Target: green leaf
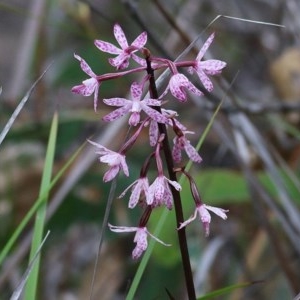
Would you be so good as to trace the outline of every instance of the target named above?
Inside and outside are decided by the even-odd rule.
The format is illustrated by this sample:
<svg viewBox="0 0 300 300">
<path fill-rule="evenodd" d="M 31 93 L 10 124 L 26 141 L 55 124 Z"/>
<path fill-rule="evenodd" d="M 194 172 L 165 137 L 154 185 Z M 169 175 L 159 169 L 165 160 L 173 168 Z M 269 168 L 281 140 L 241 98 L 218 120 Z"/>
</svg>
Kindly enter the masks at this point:
<svg viewBox="0 0 300 300">
<path fill-rule="evenodd" d="M 41 185 L 40 190 L 40 196 L 45 195 L 43 203 L 39 207 L 36 213 L 36 217 L 34 227 L 33 237 L 31 247 L 30 257 L 29 260 L 32 261 L 40 246 L 43 237 L 44 227 L 46 221 L 46 217 L 48 194 L 46 191 L 48 191 L 51 184 L 51 178 L 55 152 L 58 123 L 58 115 L 59 114 L 55 113 L 53 119 L 51 127 L 50 132 L 44 167 Z M 36 259 L 35 265 L 32 269 L 27 282 L 25 290 L 25 295 L 24 299 L 33 300 L 36 298 L 37 287 L 38 281 L 38 277 L 40 262 L 40 254 Z"/>
<path fill-rule="evenodd" d="M 232 285 L 215 291 L 208 293 L 204 296 L 197 298 L 197 300 L 204 300 L 211 299 L 215 299 L 215 297 L 230 293 L 231 292 L 238 289 L 247 287 L 253 285 L 253 284 L 262 283 L 262 281 L 257 281 L 253 282 L 249 282 Z"/>
</svg>

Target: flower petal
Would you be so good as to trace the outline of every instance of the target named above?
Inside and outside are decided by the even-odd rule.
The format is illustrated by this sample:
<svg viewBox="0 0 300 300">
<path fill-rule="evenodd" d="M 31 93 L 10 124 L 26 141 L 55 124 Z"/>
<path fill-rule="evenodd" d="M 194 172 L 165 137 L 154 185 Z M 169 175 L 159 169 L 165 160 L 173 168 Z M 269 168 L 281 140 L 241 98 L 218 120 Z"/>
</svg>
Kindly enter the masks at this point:
<svg viewBox="0 0 300 300">
<path fill-rule="evenodd" d="M 110 167 L 108 171 L 104 174 L 103 179 L 104 182 L 108 182 L 114 179 L 119 172 L 120 171 L 120 167 L 119 165 L 115 165 L 111 167 Z"/>
<path fill-rule="evenodd" d="M 138 101 L 141 99 L 142 93 L 142 89 L 141 85 L 136 82 L 133 82 L 130 88 L 131 93 L 132 97 L 133 100 Z"/>
<path fill-rule="evenodd" d="M 215 37 L 215 33 L 212 33 L 206 41 L 200 50 L 198 56 L 197 54 L 196 60 L 200 61 L 203 57 L 205 53 L 213 41 L 214 37 Z"/>
<path fill-rule="evenodd" d="M 226 62 L 224 62 L 220 60 L 210 59 L 211 60 L 202 61 L 198 63 L 198 66 L 206 73 L 210 75 L 215 75 L 220 74 L 222 69 L 227 65 Z"/>
<path fill-rule="evenodd" d="M 127 104 L 130 104 L 131 102 L 131 101 L 124 98 L 109 98 L 107 99 L 103 99 L 103 102 L 108 105 L 113 106 L 123 106 Z"/>
<path fill-rule="evenodd" d="M 107 42 L 100 40 L 96 40 L 95 39 L 94 44 L 97 48 L 103 52 L 109 53 L 112 54 L 118 54 L 122 53 L 122 50 L 118 48 L 114 45 L 108 42 Z"/>
<path fill-rule="evenodd" d="M 116 226 L 112 225 L 109 223 L 108 222 L 109 229 L 114 232 L 134 232 L 138 230 L 140 228 L 138 227 L 134 227 L 120 226 Z"/>
<path fill-rule="evenodd" d="M 201 163 L 202 159 L 197 150 L 191 145 L 189 141 L 186 141 L 185 145 L 184 147 L 187 154 L 190 159 L 195 162 Z"/>
<path fill-rule="evenodd" d="M 142 102 L 142 107 L 143 110 L 149 117 L 157 122 L 161 123 L 165 123 L 165 124 L 169 122 L 169 120 L 164 116 L 160 113 L 154 109 L 146 105 L 145 104 L 144 106 Z"/>
<path fill-rule="evenodd" d="M 137 48 L 137 49 L 141 49 L 146 44 L 147 40 L 147 34 L 148 33 L 144 32 L 142 33 L 133 41 L 131 45 Z"/>
<path fill-rule="evenodd" d="M 195 209 L 194 214 L 188 219 L 182 223 L 181 223 L 179 228 L 178 229 L 178 230 L 182 229 L 182 228 L 187 226 L 189 224 L 196 219 L 198 213 L 197 209 Z"/>
<path fill-rule="evenodd" d="M 230 210 L 227 210 L 220 208 L 210 206 L 206 205 L 204 205 L 206 209 L 207 209 L 213 212 L 220 217 L 225 220 L 227 219 L 226 211 L 227 212 Z"/>
<path fill-rule="evenodd" d="M 92 70 L 85 60 L 78 55 L 74 54 L 74 57 L 78 60 L 80 61 L 80 65 L 82 70 L 88 75 L 91 77 L 96 77 L 95 73 Z"/>
<path fill-rule="evenodd" d="M 102 119 L 103 120 L 107 122 L 110 122 L 115 120 L 118 119 L 123 116 L 129 111 L 130 111 L 131 105 L 129 104 L 124 106 L 120 108 L 119 108 L 104 116 Z"/>
<path fill-rule="evenodd" d="M 158 126 L 157 122 L 152 120 L 150 123 L 149 128 L 149 141 L 151 146 L 154 147 L 156 144 L 158 140 L 158 135 L 159 133 Z"/>
<path fill-rule="evenodd" d="M 115 24 L 114 27 L 114 35 L 117 41 L 123 50 L 127 48 L 128 46 L 127 38 L 126 37 L 124 33 L 124 32 L 119 24 Z"/>
</svg>

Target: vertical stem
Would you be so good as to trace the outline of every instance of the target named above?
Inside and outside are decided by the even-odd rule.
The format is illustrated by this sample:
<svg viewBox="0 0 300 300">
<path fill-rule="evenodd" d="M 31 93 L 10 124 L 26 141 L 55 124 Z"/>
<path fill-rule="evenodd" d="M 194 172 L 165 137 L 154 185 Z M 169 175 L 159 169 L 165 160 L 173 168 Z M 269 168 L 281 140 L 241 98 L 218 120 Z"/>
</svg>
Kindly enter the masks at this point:
<svg viewBox="0 0 300 300">
<path fill-rule="evenodd" d="M 180 249 L 186 284 L 189 300 L 195 300 L 196 298 L 195 290 L 188 249 L 185 228 L 181 228 L 183 229 L 177 231 L 178 235 Z M 169 180 L 177 181 L 176 173 L 173 171 L 174 167 L 174 163 L 167 133 L 166 124 L 158 123 L 160 134 L 166 135 L 162 142 L 162 146 L 169 175 Z M 170 186 L 174 202 L 175 211 L 176 217 L 176 223 L 177 229 L 184 220 L 180 192 L 176 190 L 173 186 Z M 149 90 L 151 98 L 158 99 L 158 94 L 155 82 L 154 71 L 151 66 L 150 58 L 150 53 L 146 53 L 147 71 L 149 78 Z M 156 109 L 160 111 L 160 107 L 153 107 Z"/>
</svg>

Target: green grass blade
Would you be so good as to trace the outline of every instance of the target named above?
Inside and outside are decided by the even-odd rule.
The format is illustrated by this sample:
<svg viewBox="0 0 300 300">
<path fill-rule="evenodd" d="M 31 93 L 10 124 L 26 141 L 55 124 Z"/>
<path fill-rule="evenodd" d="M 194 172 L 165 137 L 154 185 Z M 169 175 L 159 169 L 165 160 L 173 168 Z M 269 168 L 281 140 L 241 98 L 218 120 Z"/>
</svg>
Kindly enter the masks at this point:
<svg viewBox="0 0 300 300">
<path fill-rule="evenodd" d="M 51 183 L 52 170 L 53 168 L 55 151 L 56 147 L 56 141 L 58 125 L 58 114 L 55 112 L 51 126 L 44 167 L 40 191 L 39 195 L 43 195 L 48 190 Z M 30 261 L 32 261 L 36 252 L 37 252 L 42 240 L 46 218 L 47 205 L 48 195 L 46 195 L 43 202 L 38 209 L 36 213 L 36 217 L 35 221 L 32 241 L 30 255 Z M 30 273 L 25 290 L 25 295 L 24 299 L 30 300 L 34 300 L 36 296 L 38 282 L 38 278 L 40 262 L 40 254 L 36 259 L 35 264 Z"/>
<path fill-rule="evenodd" d="M 238 289 L 247 287 L 254 284 L 260 283 L 263 281 L 257 281 L 253 282 L 249 282 L 232 285 L 215 291 L 208 293 L 205 295 L 198 298 L 196 299 L 199 300 L 216 299 L 215 297 L 223 295 L 231 292 Z"/>
<path fill-rule="evenodd" d="M 18 238 L 24 229 L 36 212 L 37 210 L 40 206 L 45 200 L 48 194 L 75 160 L 78 156 L 86 144 L 85 142 L 71 157 L 60 170 L 58 173 L 51 182 L 51 183 L 48 187 L 44 192 L 44 193 L 37 198 L 34 204 L 27 213 L 22 220 L 19 225 L 15 230 L 6 244 L 3 248 L 0 253 L 0 265 L 2 265 L 5 259 L 15 243 Z"/>
<path fill-rule="evenodd" d="M 23 290 L 34 265 L 44 244 L 50 233 L 50 231 L 48 231 L 46 235 L 40 245 L 32 260 L 29 264 L 24 274 L 23 275 L 19 284 L 13 293 L 10 299 L 11 300 L 18 300 Z"/>
<path fill-rule="evenodd" d="M 150 239 L 147 250 L 144 255 L 135 274 L 135 276 L 129 290 L 127 295 L 126 300 L 131 300 L 133 299 L 140 281 L 149 260 L 151 255 L 154 248 L 155 242 L 153 239 Z M 215 118 L 219 111 L 222 104 L 222 101 L 221 101 L 211 118 L 203 133 L 200 138 L 198 143 L 195 149 L 199 150 L 205 139 L 210 130 Z M 158 222 L 153 233 L 153 234 L 158 237 L 166 221 L 169 211 L 165 209 L 161 214 Z M 189 161 L 185 169 L 187 172 L 191 167 L 192 163 L 193 162 Z M 181 175 L 179 181 L 180 184 L 182 185 L 185 179 L 185 176 Z"/>
<path fill-rule="evenodd" d="M 49 68 L 49 66 L 39 77 L 33 84 L 27 92 L 24 97 L 23 97 L 13 113 L 12 114 L 4 128 L 0 134 L 0 146 L 13 124 L 15 120 L 26 103 L 33 91 L 35 87 L 42 78 Z M 1 90 L 2 92 L 2 87 Z M 1 91 L 0 93 L 1 95 Z"/>
</svg>

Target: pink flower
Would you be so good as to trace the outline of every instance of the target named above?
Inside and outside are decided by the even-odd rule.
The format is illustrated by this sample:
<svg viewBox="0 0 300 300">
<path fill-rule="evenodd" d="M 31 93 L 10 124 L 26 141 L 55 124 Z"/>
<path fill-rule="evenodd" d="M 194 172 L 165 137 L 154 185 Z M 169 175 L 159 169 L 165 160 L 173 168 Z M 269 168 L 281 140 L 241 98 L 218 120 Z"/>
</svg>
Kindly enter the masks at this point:
<svg viewBox="0 0 300 300">
<path fill-rule="evenodd" d="M 91 77 L 91 78 L 84 80 L 81 85 L 74 86 L 71 90 L 73 93 L 80 94 L 84 96 L 89 96 L 93 94 L 94 92 L 94 109 L 96 112 L 98 98 L 98 94 L 100 85 L 100 83 L 97 79 L 97 78 L 96 74 L 92 71 L 90 67 L 86 62 L 86 61 L 79 56 L 75 54 L 74 55 L 75 58 L 80 61 L 80 64 L 81 68 L 85 73 Z"/>
<path fill-rule="evenodd" d="M 179 183 L 171 180 L 162 175 L 159 175 L 150 186 L 148 191 L 149 195 L 147 202 L 148 205 L 152 205 L 154 207 L 165 205 L 170 210 L 172 209 L 173 203 L 171 190 L 169 185 L 172 185 L 177 191 L 181 191 L 181 187 Z"/>
<path fill-rule="evenodd" d="M 137 37 L 129 47 L 125 34 L 119 24 L 114 24 L 114 35 L 118 43 L 121 47 L 121 49 L 110 43 L 100 40 L 95 40 L 95 46 L 100 50 L 107 53 L 119 55 L 117 57 L 108 59 L 110 64 L 118 69 L 123 69 L 128 67 L 129 63 L 129 59 L 132 57 L 136 62 L 140 64 L 145 65 L 145 61 L 134 54 L 134 53 L 144 47 L 147 41 L 147 34 L 148 33 L 144 32 Z"/>
<path fill-rule="evenodd" d="M 192 161 L 200 163 L 202 160 L 197 150 L 191 145 L 189 140 L 185 137 L 185 134 L 194 134 L 194 132 L 188 131 L 180 131 L 184 134 L 180 136 L 176 136 L 173 140 L 174 146 L 172 151 L 172 155 L 175 162 L 177 162 L 177 163 L 181 161 L 181 152 L 183 148 L 186 152 L 188 156 Z"/>
<path fill-rule="evenodd" d="M 147 236 L 148 235 L 154 239 L 158 242 L 166 246 L 172 246 L 169 244 L 167 244 L 160 240 L 149 232 L 146 227 L 132 227 L 120 226 L 116 226 L 109 224 L 108 225 L 111 231 L 120 233 L 125 232 L 136 232 L 134 239 L 134 243 L 136 243 L 136 246 L 133 251 L 132 254 L 133 259 L 138 259 L 143 253 L 147 248 L 148 245 Z"/>
<path fill-rule="evenodd" d="M 215 36 L 213 32 L 204 44 L 196 58 L 194 66 L 188 68 L 189 73 L 193 73 L 195 70 L 198 75 L 200 80 L 203 84 L 206 89 L 210 92 L 213 90 L 213 85 L 211 81 L 207 75 L 215 75 L 220 74 L 222 69 L 226 66 L 226 63 L 222 61 L 212 59 L 204 61 L 201 61 L 205 53 L 211 44 Z"/>
<path fill-rule="evenodd" d="M 103 120 L 110 122 L 115 120 L 121 117 L 130 111 L 131 115 L 129 121 L 129 125 L 135 126 L 139 123 L 140 119 L 140 113 L 142 110 L 152 119 L 158 122 L 163 123 L 168 122 L 168 119 L 150 106 L 161 106 L 161 100 L 152 99 L 148 98 L 148 99 L 141 100 L 142 92 L 142 86 L 135 81 L 131 86 L 131 92 L 132 100 L 128 100 L 123 98 L 117 98 L 103 99 L 103 102 L 108 105 L 115 106 L 121 106 L 117 109 L 103 117 Z"/>
<path fill-rule="evenodd" d="M 207 210 L 210 210 L 223 219 L 226 220 L 227 218 L 226 212 L 228 212 L 228 210 L 226 210 L 219 208 L 214 207 L 199 203 L 197 203 L 196 208 L 194 213 L 189 219 L 182 223 L 178 229 L 179 230 L 186 226 L 196 219 L 197 215 L 198 214 L 199 214 L 199 218 L 203 225 L 205 230 L 205 235 L 208 236 L 209 234 L 209 226 L 211 221 L 211 217 L 209 211 Z"/>
<path fill-rule="evenodd" d="M 171 94 L 176 98 L 182 102 L 186 102 L 187 101 L 187 97 L 185 89 L 186 89 L 198 96 L 202 96 L 204 94 L 194 86 L 185 75 L 178 73 L 177 73 L 172 76 L 166 89 L 160 98 L 161 98 L 170 90 Z"/>
<path fill-rule="evenodd" d="M 107 163 L 110 167 L 108 171 L 104 174 L 103 181 L 106 182 L 113 180 L 119 172 L 121 169 L 127 177 L 129 176 L 129 172 L 127 164 L 126 165 L 125 155 L 112 151 L 101 145 L 97 143 L 90 141 L 89 142 L 93 145 L 95 146 L 100 150 L 95 152 L 100 155 L 100 159 L 99 157 L 100 162 Z"/>
<path fill-rule="evenodd" d="M 167 118 L 168 120 L 169 121 L 165 124 L 168 125 L 173 126 L 173 122 L 170 120 L 173 119 L 177 127 L 183 131 L 187 128 L 176 119 L 174 118 L 178 116 L 178 114 L 177 112 L 173 110 L 169 110 L 162 108 L 161 109 L 161 114 Z M 149 127 L 149 138 L 150 144 L 151 146 L 155 146 L 157 142 L 159 134 L 159 132 L 158 125 L 156 121 L 151 120 Z"/>
<path fill-rule="evenodd" d="M 141 194 L 145 195 L 145 196 L 147 200 L 148 195 L 149 185 L 148 178 L 146 177 L 140 177 L 139 179 L 135 181 L 125 189 L 119 197 L 120 198 L 124 197 L 124 196 L 129 189 L 132 188 L 131 195 L 129 201 L 129 205 L 128 203 L 129 208 L 134 208 L 137 204 L 140 198 Z"/>
</svg>

